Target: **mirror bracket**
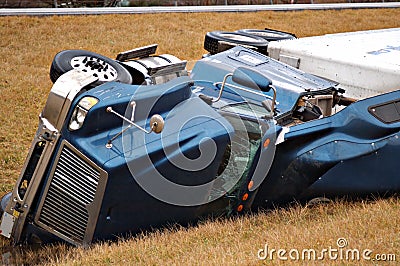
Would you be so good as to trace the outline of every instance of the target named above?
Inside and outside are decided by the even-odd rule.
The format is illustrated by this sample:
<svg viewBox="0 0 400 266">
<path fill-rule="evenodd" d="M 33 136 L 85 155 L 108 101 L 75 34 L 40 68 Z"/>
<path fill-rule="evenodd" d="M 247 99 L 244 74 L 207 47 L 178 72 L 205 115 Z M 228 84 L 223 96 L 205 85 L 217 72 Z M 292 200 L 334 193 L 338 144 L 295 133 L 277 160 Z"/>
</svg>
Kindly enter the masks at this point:
<svg viewBox="0 0 400 266">
<path fill-rule="evenodd" d="M 272 100 L 271 104 L 267 106 L 264 100 L 261 105 L 270 113 L 274 114 L 277 94 L 276 88 L 272 85 L 272 81 L 260 73 L 251 69 L 243 67 L 238 67 L 233 73 L 229 73 L 225 75 L 223 81 L 221 82 L 214 83 L 214 86 L 221 84 L 221 86 L 217 99 L 212 99 L 211 102 L 217 102 L 221 99 L 222 95 L 224 89 L 227 84 L 231 87 L 254 94 L 268 98 Z M 253 89 L 249 89 L 231 84 L 229 84 L 226 82 L 229 77 L 232 77 L 232 80 L 240 85 L 251 88 Z M 273 97 L 266 95 L 263 93 L 253 90 L 255 89 L 260 89 L 264 92 L 273 91 Z"/>
<path fill-rule="evenodd" d="M 158 114 L 153 115 L 150 119 L 150 130 L 147 130 L 144 128 L 135 123 L 134 122 L 134 117 L 136 105 L 136 101 L 132 101 L 130 104 L 132 108 L 132 112 L 131 119 L 129 119 L 125 117 L 113 110 L 111 106 L 110 106 L 106 108 L 106 112 L 111 113 L 115 115 L 123 120 L 128 123 L 129 123 L 128 127 L 127 127 L 120 132 L 118 133 L 107 142 L 106 147 L 110 149 L 111 147 L 112 149 L 112 143 L 115 139 L 121 135 L 133 126 L 146 133 L 147 134 L 151 134 L 149 133 L 153 132 L 157 134 L 161 133 L 164 127 L 164 119 Z"/>
</svg>

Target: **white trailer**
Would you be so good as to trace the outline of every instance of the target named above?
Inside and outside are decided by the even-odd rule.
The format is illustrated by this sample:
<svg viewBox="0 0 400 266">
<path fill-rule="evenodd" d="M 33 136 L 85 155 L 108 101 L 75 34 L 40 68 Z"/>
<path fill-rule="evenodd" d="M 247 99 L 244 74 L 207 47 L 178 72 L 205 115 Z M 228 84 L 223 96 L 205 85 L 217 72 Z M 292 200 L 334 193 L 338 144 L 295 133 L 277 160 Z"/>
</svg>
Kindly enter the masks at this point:
<svg viewBox="0 0 400 266">
<path fill-rule="evenodd" d="M 346 96 L 353 97 L 359 99 L 391 91 L 400 89 L 400 28 L 394 28 L 390 29 L 376 30 L 334 34 L 274 42 L 270 42 L 268 46 L 268 52 L 270 57 L 289 64 L 306 72 L 338 82 L 343 89 L 346 89 Z"/>
</svg>

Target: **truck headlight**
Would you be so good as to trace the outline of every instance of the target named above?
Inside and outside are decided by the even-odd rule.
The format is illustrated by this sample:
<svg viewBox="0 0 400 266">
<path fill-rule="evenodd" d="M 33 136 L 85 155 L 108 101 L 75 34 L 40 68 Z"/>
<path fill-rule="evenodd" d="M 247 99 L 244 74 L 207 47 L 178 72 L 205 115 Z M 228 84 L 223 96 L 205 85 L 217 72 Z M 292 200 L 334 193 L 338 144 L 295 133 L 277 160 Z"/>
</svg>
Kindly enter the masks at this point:
<svg viewBox="0 0 400 266">
<path fill-rule="evenodd" d="M 72 115 L 69 125 L 69 130 L 73 131 L 81 128 L 86 118 L 88 112 L 92 107 L 98 103 L 98 99 L 97 99 L 93 97 L 85 97 L 80 100 L 78 104 L 75 108 Z"/>
</svg>

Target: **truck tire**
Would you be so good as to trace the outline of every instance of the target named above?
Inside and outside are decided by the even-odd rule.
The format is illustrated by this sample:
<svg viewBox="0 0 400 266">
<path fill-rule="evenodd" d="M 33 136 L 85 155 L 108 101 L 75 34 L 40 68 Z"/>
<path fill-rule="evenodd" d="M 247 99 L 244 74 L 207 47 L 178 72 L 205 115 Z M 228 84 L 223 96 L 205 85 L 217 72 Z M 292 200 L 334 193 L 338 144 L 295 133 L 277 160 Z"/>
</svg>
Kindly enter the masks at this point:
<svg viewBox="0 0 400 266">
<path fill-rule="evenodd" d="M 50 72 L 50 78 L 53 83 L 63 74 L 73 69 L 77 69 L 90 74 L 99 78 L 99 80 L 94 84 L 101 84 L 110 81 L 117 81 L 123 83 L 132 84 L 132 78 L 128 70 L 116 61 L 110 58 L 85 50 L 65 50 L 56 54 L 51 65 Z"/>
<path fill-rule="evenodd" d="M 252 35 L 245 33 L 234 32 L 216 31 L 212 31 L 214 32 L 209 32 L 205 35 L 204 48 L 206 50 L 212 54 L 215 54 L 231 48 L 237 45 L 241 45 L 249 47 L 254 49 L 262 53 L 266 53 L 268 45 L 268 41 L 260 37 Z"/>
<path fill-rule="evenodd" d="M 269 29 L 262 30 L 256 29 L 242 29 L 237 31 L 237 32 L 244 33 L 260 37 L 270 42 L 271 41 L 276 41 L 290 39 L 295 39 L 296 37 L 295 35 L 287 32 L 280 31 Z"/>
</svg>

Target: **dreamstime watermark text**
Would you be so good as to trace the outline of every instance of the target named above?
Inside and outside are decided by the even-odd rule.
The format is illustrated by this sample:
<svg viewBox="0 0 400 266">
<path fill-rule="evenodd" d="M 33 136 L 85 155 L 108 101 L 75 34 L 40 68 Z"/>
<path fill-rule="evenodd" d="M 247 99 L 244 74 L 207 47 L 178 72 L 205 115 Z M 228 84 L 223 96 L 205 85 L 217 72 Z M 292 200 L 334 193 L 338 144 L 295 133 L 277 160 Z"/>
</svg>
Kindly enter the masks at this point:
<svg viewBox="0 0 400 266">
<path fill-rule="evenodd" d="M 381 262 L 386 261 L 390 262 L 396 261 L 396 254 L 383 253 L 379 254 L 370 249 L 366 249 L 350 248 L 348 241 L 344 238 L 338 238 L 335 246 L 330 246 L 326 248 L 318 249 L 309 248 L 307 249 L 299 249 L 293 248 L 289 250 L 287 249 L 278 249 L 269 247 L 267 243 L 263 248 L 258 250 L 257 255 L 258 259 L 263 260 L 280 260 L 285 261 L 289 260 L 296 261 L 320 261 L 324 260 L 341 261 L 379 261 Z"/>
</svg>

